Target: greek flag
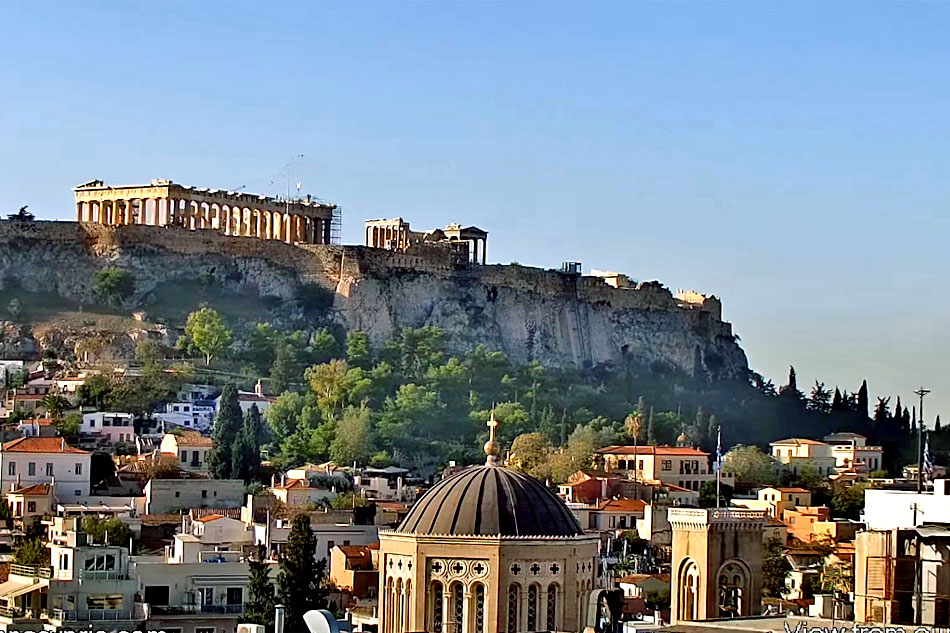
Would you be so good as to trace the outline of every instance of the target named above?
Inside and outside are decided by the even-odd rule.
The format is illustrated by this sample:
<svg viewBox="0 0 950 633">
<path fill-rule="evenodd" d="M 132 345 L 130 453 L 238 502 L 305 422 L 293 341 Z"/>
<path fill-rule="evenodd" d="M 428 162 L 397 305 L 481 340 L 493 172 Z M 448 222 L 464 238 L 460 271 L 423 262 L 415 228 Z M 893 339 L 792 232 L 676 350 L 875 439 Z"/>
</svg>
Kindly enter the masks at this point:
<svg viewBox="0 0 950 633">
<path fill-rule="evenodd" d="M 717 444 L 716 459 L 714 465 L 714 471 L 719 472 L 722 467 L 722 463 L 721 436 L 721 426 L 717 426 Z"/>
<path fill-rule="evenodd" d="M 923 454 L 922 475 L 923 479 L 929 482 L 933 480 L 933 472 L 934 468 L 933 457 L 929 449 L 929 432 L 925 437 L 925 442 Z"/>
</svg>

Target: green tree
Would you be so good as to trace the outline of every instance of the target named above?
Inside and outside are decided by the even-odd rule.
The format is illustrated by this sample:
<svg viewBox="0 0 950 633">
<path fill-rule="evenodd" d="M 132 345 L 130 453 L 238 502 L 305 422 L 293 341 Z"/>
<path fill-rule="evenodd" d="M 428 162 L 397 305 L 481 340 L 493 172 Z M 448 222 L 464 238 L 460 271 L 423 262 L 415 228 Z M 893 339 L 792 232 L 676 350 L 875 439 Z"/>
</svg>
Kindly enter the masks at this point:
<svg viewBox="0 0 950 633">
<path fill-rule="evenodd" d="M 59 418 L 63 412 L 71 406 L 68 399 L 58 394 L 49 393 L 41 401 L 41 405 L 49 417 L 54 418 Z"/>
<path fill-rule="evenodd" d="M 510 461 L 512 466 L 540 479 L 550 478 L 550 459 L 552 447 L 542 433 L 538 432 L 520 434 L 511 444 L 511 452 Z"/>
<path fill-rule="evenodd" d="M 118 518 L 103 518 L 93 515 L 83 517 L 81 525 L 83 531 L 90 535 L 94 543 L 99 544 L 106 543 L 128 547 L 134 535 L 130 527 Z"/>
<path fill-rule="evenodd" d="M 859 413 L 862 418 L 866 418 L 869 414 L 869 398 L 867 381 L 863 380 L 856 397 L 856 405 Z"/>
<path fill-rule="evenodd" d="M 784 545 L 779 538 L 772 538 L 763 545 L 764 550 L 762 561 L 762 592 L 765 597 L 781 598 L 786 590 L 786 583 L 788 574 L 792 568 L 784 554 Z"/>
<path fill-rule="evenodd" d="M 248 594 L 245 604 L 245 613 L 244 618 L 247 622 L 272 627 L 276 601 L 274 588 L 269 575 L 270 570 L 267 562 L 263 544 L 257 548 L 256 554 L 249 557 L 248 562 L 249 573 L 248 580 Z"/>
<path fill-rule="evenodd" d="M 308 610 L 326 608 L 328 601 L 328 588 L 326 582 L 326 558 L 316 559 L 316 539 L 311 528 L 309 515 L 299 513 L 292 520 L 287 543 L 281 554 L 279 561 L 280 569 L 277 580 L 279 600 L 286 606 L 286 630 L 291 631 L 306 631 L 303 616 Z"/>
<path fill-rule="evenodd" d="M 132 274 L 126 270 L 115 268 L 110 268 L 98 271 L 95 276 L 95 291 L 101 296 L 110 301 L 120 301 L 126 299 L 134 293 L 135 289 L 135 280 Z"/>
<path fill-rule="evenodd" d="M 342 418 L 336 426 L 334 438 L 331 442 L 329 447 L 330 459 L 339 464 L 351 464 L 355 463 L 366 464 L 373 452 L 373 436 L 371 424 L 371 412 L 366 406 L 352 407 L 344 409 Z"/>
<path fill-rule="evenodd" d="M 68 438 L 74 438 L 78 436 L 81 427 L 82 419 L 80 413 L 69 413 L 61 418 L 54 420 L 53 424 L 61 436 Z"/>
<path fill-rule="evenodd" d="M 662 611 L 668 609 L 671 603 L 670 591 L 668 588 L 661 591 L 650 591 L 646 592 L 644 601 L 646 608 L 655 611 Z"/>
<path fill-rule="evenodd" d="M 44 567 L 50 565 L 50 551 L 46 546 L 45 538 L 39 537 L 25 540 L 14 550 L 14 563 L 21 565 L 40 567 Z"/>
<path fill-rule="evenodd" d="M 288 344 L 280 344 L 277 348 L 275 359 L 270 370 L 270 386 L 274 391 L 279 393 L 286 391 L 295 380 L 299 379 L 299 374 L 297 370 L 297 359 L 292 345 Z"/>
<path fill-rule="evenodd" d="M 279 396 L 275 402 L 263 413 L 268 425 L 274 442 L 280 444 L 288 437 L 295 433 L 299 424 L 303 409 L 310 404 L 315 404 L 315 397 L 310 399 L 302 394 L 294 392 L 285 392 Z"/>
<path fill-rule="evenodd" d="M 94 374 L 86 378 L 83 384 L 78 387 L 76 391 L 80 406 L 94 406 L 98 408 L 102 407 L 108 394 L 111 390 L 112 386 L 108 378 L 101 374 Z"/>
<path fill-rule="evenodd" d="M 212 358 L 222 354 L 230 347 L 232 340 L 232 334 L 225 324 L 223 319 L 217 311 L 209 307 L 205 307 L 189 314 L 186 321 L 184 342 L 187 349 L 200 351 L 205 357 L 208 366 Z"/>
<path fill-rule="evenodd" d="M 231 466 L 230 477 L 243 480 L 246 484 L 258 479 L 261 467 L 260 452 L 260 445 L 263 429 L 260 413 L 255 403 L 244 416 L 243 424 L 237 435 L 231 450 Z"/>
<path fill-rule="evenodd" d="M 727 484 L 721 484 L 720 489 L 720 498 L 717 503 L 716 492 L 717 487 L 716 481 L 706 481 L 701 484 L 700 490 L 699 503 L 700 507 L 708 508 L 729 507 L 733 494 L 733 487 Z"/>
<path fill-rule="evenodd" d="M 217 479 L 229 479 L 232 474 L 232 446 L 236 441 L 243 424 L 243 418 L 235 385 L 229 383 L 223 388 L 218 409 L 215 418 L 212 437 L 214 443 L 207 460 L 208 466 L 212 476 Z"/>
<path fill-rule="evenodd" d="M 145 363 L 154 363 L 164 358 L 164 353 L 161 343 L 151 338 L 145 338 L 137 342 L 134 354 L 137 361 Z"/>
<path fill-rule="evenodd" d="M 831 503 L 831 507 L 834 517 L 855 520 L 859 519 L 860 513 L 863 509 L 865 504 L 865 492 L 867 488 L 866 484 L 856 483 L 850 486 L 840 485 L 836 487 L 832 495 Z"/>
<path fill-rule="evenodd" d="M 368 506 L 370 502 L 363 496 L 352 491 L 346 491 L 336 496 L 331 502 L 332 507 L 335 509 L 346 510 L 355 508 Z"/>
<path fill-rule="evenodd" d="M 727 452 L 723 459 L 723 470 L 735 474 L 737 483 L 750 483 L 773 484 L 777 481 L 775 470 L 775 461 L 755 446 L 746 446 L 738 444 Z"/>
<path fill-rule="evenodd" d="M 824 384 L 816 380 L 815 384 L 810 393 L 806 406 L 807 410 L 823 413 L 830 413 L 831 407 L 830 403 L 832 395 L 830 391 L 826 389 Z"/>
<path fill-rule="evenodd" d="M 373 356 L 368 333 L 362 330 L 351 330 L 347 335 L 347 342 L 346 359 L 349 366 L 361 368 L 365 370 L 371 369 L 373 365 Z"/>
</svg>

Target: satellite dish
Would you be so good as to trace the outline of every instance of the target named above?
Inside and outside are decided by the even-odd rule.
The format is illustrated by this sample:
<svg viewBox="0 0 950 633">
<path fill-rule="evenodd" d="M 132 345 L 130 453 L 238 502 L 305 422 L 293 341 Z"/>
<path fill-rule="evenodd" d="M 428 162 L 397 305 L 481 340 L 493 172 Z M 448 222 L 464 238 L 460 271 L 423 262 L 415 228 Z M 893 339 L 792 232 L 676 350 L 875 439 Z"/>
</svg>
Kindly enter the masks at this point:
<svg viewBox="0 0 950 633">
<path fill-rule="evenodd" d="M 318 610 L 310 610 L 304 614 L 303 619 L 310 633 L 348 633 L 351 629 L 351 625 L 345 622 L 339 623 L 330 611 L 323 609 Z"/>
</svg>

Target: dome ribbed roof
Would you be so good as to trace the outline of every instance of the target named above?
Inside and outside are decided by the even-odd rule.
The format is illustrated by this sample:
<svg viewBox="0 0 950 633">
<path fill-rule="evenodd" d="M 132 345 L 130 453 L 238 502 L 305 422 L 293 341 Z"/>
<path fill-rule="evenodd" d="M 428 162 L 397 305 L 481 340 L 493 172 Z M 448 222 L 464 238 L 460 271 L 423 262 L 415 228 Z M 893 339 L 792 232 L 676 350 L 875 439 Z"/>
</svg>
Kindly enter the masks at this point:
<svg viewBox="0 0 950 633">
<path fill-rule="evenodd" d="M 529 536 L 574 536 L 582 533 L 581 527 L 564 502 L 537 480 L 525 474 L 500 467 L 488 465 L 470 468 L 436 484 L 411 509 L 396 531 L 402 533 L 441 535 Z"/>
</svg>

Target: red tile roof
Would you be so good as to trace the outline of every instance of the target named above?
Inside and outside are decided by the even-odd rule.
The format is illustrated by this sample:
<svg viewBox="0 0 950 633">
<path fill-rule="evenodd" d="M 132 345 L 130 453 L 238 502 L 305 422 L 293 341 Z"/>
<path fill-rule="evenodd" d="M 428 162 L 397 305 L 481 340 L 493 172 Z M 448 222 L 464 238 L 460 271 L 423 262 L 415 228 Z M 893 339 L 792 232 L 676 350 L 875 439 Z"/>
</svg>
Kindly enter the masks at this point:
<svg viewBox="0 0 950 633">
<path fill-rule="evenodd" d="M 803 488 L 797 487 L 774 487 L 771 489 L 777 490 L 783 493 L 811 493 L 811 491 Z"/>
<path fill-rule="evenodd" d="M 176 442 L 178 446 L 184 446 L 205 447 L 209 448 L 213 447 L 213 439 L 203 436 L 199 433 L 194 431 L 186 431 L 176 436 Z"/>
<path fill-rule="evenodd" d="M 661 446 L 648 446 L 614 445 L 597 449 L 594 453 L 601 454 L 638 455 L 660 455 L 681 456 L 708 457 L 709 453 L 694 448 Z"/>
<path fill-rule="evenodd" d="M 2 451 L 7 452 L 50 453 L 60 453 L 87 454 L 87 452 L 67 445 L 64 439 L 59 437 L 26 437 L 16 439 L 2 444 Z"/>
<path fill-rule="evenodd" d="M 32 424 L 36 424 L 42 426 L 47 426 L 52 425 L 53 421 L 52 418 L 36 418 L 32 419 L 25 419 L 21 421 L 21 424 L 27 425 Z"/>
<path fill-rule="evenodd" d="M 51 488 L 51 484 L 42 483 L 40 484 L 34 484 L 19 489 L 11 490 L 10 494 L 17 494 L 27 496 L 47 496 L 49 493 Z"/>
<path fill-rule="evenodd" d="M 196 519 L 195 520 L 202 523 L 206 523 L 225 518 L 225 517 L 220 514 L 208 514 L 210 515 L 203 516 Z"/>
<path fill-rule="evenodd" d="M 822 445 L 826 443 L 814 440 L 805 438 L 790 438 L 788 439 L 772 442 L 770 444 L 771 446 L 782 445 Z"/>
<path fill-rule="evenodd" d="M 346 558 L 360 558 L 368 556 L 372 550 L 377 550 L 380 544 L 376 543 L 371 545 L 352 546 L 337 546 L 342 552 Z"/>
<path fill-rule="evenodd" d="M 635 499 L 612 499 L 603 502 L 594 509 L 599 511 L 618 512 L 642 512 L 647 504 L 643 500 Z"/>
</svg>

